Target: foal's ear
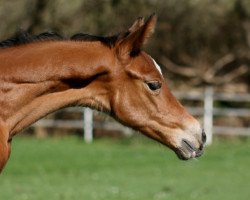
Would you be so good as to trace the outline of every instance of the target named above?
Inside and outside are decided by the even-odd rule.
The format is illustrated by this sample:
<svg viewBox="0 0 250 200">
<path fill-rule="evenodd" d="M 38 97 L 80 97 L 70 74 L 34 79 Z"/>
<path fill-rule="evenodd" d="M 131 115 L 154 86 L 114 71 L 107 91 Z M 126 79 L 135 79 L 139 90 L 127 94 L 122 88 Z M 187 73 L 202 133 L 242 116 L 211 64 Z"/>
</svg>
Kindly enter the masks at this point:
<svg viewBox="0 0 250 200">
<path fill-rule="evenodd" d="M 136 21 L 135 19 L 135 21 L 131 27 L 130 27 L 128 31 L 130 32 L 128 33 L 132 33 L 136 31 L 144 25 L 144 18 L 140 17 L 139 18 L 138 17 Z"/>
<path fill-rule="evenodd" d="M 144 24 L 144 22 L 143 18 L 138 18 L 128 30 L 129 34 L 120 38 L 115 46 L 115 49 L 117 53 L 119 58 L 122 60 L 128 60 L 131 56 L 135 56 L 139 54 L 143 45 L 147 42 L 148 38 L 150 37 L 154 30 L 156 22 L 156 18 L 157 19 L 155 14 L 152 14 Z"/>
</svg>

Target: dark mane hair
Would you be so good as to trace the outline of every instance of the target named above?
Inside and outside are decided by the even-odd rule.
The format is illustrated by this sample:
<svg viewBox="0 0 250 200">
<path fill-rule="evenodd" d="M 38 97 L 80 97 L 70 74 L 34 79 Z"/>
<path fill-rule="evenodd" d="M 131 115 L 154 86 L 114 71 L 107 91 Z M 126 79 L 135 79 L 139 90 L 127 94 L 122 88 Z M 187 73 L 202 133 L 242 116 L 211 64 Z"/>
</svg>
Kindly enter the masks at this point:
<svg viewBox="0 0 250 200">
<path fill-rule="evenodd" d="M 6 48 L 21 45 L 35 42 L 40 41 L 44 41 L 61 40 L 65 39 L 59 34 L 54 32 L 46 32 L 36 35 L 30 35 L 28 32 L 24 31 L 18 31 L 15 35 L 10 38 L 5 40 L 1 42 L 0 43 L 0 48 Z"/>
<path fill-rule="evenodd" d="M 119 37 L 119 34 L 111 36 L 105 36 L 107 37 L 99 36 L 92 35 L 81 33 L 80 33 L 73 35 L 70 39 L 70 40 L 79 41 L 99 41 L 105 45 L 110 47 L 114 46 Z"/>
<path fill-rule="evenodd" d="M 62 40 L 83 41 L 99 41 L 105 45 L 109 47 L 113 47 L 121 34 L 119 34 L 111 36 L 107 36 L 107 37 L 91 35 L 83 33 L 78 33 L 69 38 L 66 38 L 58 33 L 52 31 L 48 32 L 41 33 L 37 35 L 32 35 L 25 31 L 18 31 L 15 35 L 10 38 L 0 42 L 0 48 L 5 48 L 17 46 L 36 42 L 47 41 L 58 41 Z M 129 33 L 123 33 L 126 35 Z"/>
</svg>

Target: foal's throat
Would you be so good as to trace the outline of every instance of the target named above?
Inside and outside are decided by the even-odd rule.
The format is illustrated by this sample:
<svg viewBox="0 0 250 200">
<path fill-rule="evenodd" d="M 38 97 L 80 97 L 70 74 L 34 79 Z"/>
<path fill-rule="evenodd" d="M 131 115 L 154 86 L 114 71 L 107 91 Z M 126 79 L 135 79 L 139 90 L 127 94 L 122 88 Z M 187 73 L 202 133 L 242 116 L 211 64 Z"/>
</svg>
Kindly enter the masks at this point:
<svg viewBox="0 0 250 200">
<path fill-rule="evenodd" d="M 14 134 L 18 132 L 27 127 L 36 121 L 40 119 L 46 115 L 59 109 L 70 105 L 74 105 L 84 96 L 76 93 L 80 93 L 80 91 L 73 91 L 69 90 L 58 92 L 48 93 L 32 99 L 30 99 L 30 101 L 25 104 L 20 106 L 20 107 L 8 120 L 8 124 L 10 128 L 10 134 Z"/>
<path fill-rule="evenodd" d="M 98 110 L 103 110 L 107 111 L 111 109 L 110 108 L 108 101 L 106 92 L 100 88 L 100 90 L 96 89 L 95 91 L 92 91 L 91 86 L 87 86 L 83 88 L 68 88 L 64 90 L 50 92 L 49 90 L 47 91 L 44 90 L 42 94 L 31 99 L 25 103 L 19 106 L 19 107 L 7 121 L 10 128 L 10 135 L 14 135 L 23 129 L 27 127 L 48 114 L 65 107 L 74 106 L 84 106 L 91 107 Z"/>
</svg>

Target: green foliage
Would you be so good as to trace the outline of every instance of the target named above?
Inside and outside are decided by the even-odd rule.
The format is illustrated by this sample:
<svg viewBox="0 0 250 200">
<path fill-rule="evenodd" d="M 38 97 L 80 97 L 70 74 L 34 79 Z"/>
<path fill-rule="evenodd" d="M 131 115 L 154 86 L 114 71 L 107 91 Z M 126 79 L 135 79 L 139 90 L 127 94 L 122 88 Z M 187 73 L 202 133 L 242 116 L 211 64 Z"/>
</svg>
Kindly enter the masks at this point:
<svg viewBox="0 0 250 200">
<path fill-rule="evenodd" d="M 85 144 L 80 140 L 75 138 L 53 139 L 39 140 L 27 138 L 17 138 L 14 140 L 12 156 L 9 163 L 0 178 L 0 189 L 1 199 L 16 200 L 42 200 L 46 199 L 55 200 L 69 199 L 76 200 L 80 199 L 117 200 L 150 200 L 171 199 L 175 200 L 182 199 L 191 200 L 195 199 L 204 200 L 219 200 L 223 199 L 232 200 L 239 199 L 244 200 L 248 199 L 250 195 L 249 186 L 250 175 L 249 171 L 250 159 L 249 155 L 250 151 L 250 145 L 249 140 L 239 141 L 234 140 L 232 141 L 215 142 L 212 146 L 207 148 L 205 155 L 199 159 L 186 162 L 178 160 L 174 154 L 169 150 L 154 143 L 140 139 L 134 139 L 130 141 L 110 141 L 102 140 L 96 141 L 92 144 Z"/>
</svg>

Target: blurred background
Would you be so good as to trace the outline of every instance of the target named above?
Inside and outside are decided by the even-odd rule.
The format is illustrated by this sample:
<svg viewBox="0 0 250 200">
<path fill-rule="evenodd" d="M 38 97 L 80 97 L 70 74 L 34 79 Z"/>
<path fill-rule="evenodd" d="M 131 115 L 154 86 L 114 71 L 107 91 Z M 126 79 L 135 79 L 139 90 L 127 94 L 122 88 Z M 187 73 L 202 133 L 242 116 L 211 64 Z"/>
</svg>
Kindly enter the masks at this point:
<svg viewBox="0 0 250 200">
<path fill-rule="evenodd" d="M 150 142 L 133 131 L 122 126 L 107 116 L 98 112 L 80 108 L 68 108 L 49 115 L 24 132 L 14 145 L 13 157 L 0 180 L 0 191 L 6 199 L 43 199 L 49 195 L 50 199 L 78 199 L 82 197 L 86 199 L 168 199 L 245 199 L 249 199 L 250 173 L 247 168 L 250 163 L 250 38 L 250 0 L 139 0 L 135 1 L 123 0 L 10 0 L 0 0 L 0 40 L 7 39 L 21 29 L 26 30 L 32 34 L 37 34 L 47 31 L 56 31 L 67 37 L 80 32 L 106 36 L 125 30 L 140 16 L 147 17 L 155 12 L 159 16 L 155 32 L 144 49 L 160 64 L 169 87 L 186 108 L 199 119 L 204 126 L 209 137 L 207 154 L 198 162 L 185 164 L 177 160 L 169 151 Z M 78 192 L 73 192 L 66 183 L 71 183 Z M 87 143 L 94 141 L 90 146 L 82 141 L 83 137 Z M 87 156 L 81 160 L 81 156 L 87 152 Z M 68 181 L 64 182 L 63 173 Z M 26 169 L 21 163 L 26 162 Z M 85 190 L 80 186 L 85 185 Z M 179 189 L 175 187 L 180 184 Z M 26 183 L 20 186 L 22 182 Z"/>
</svg>

